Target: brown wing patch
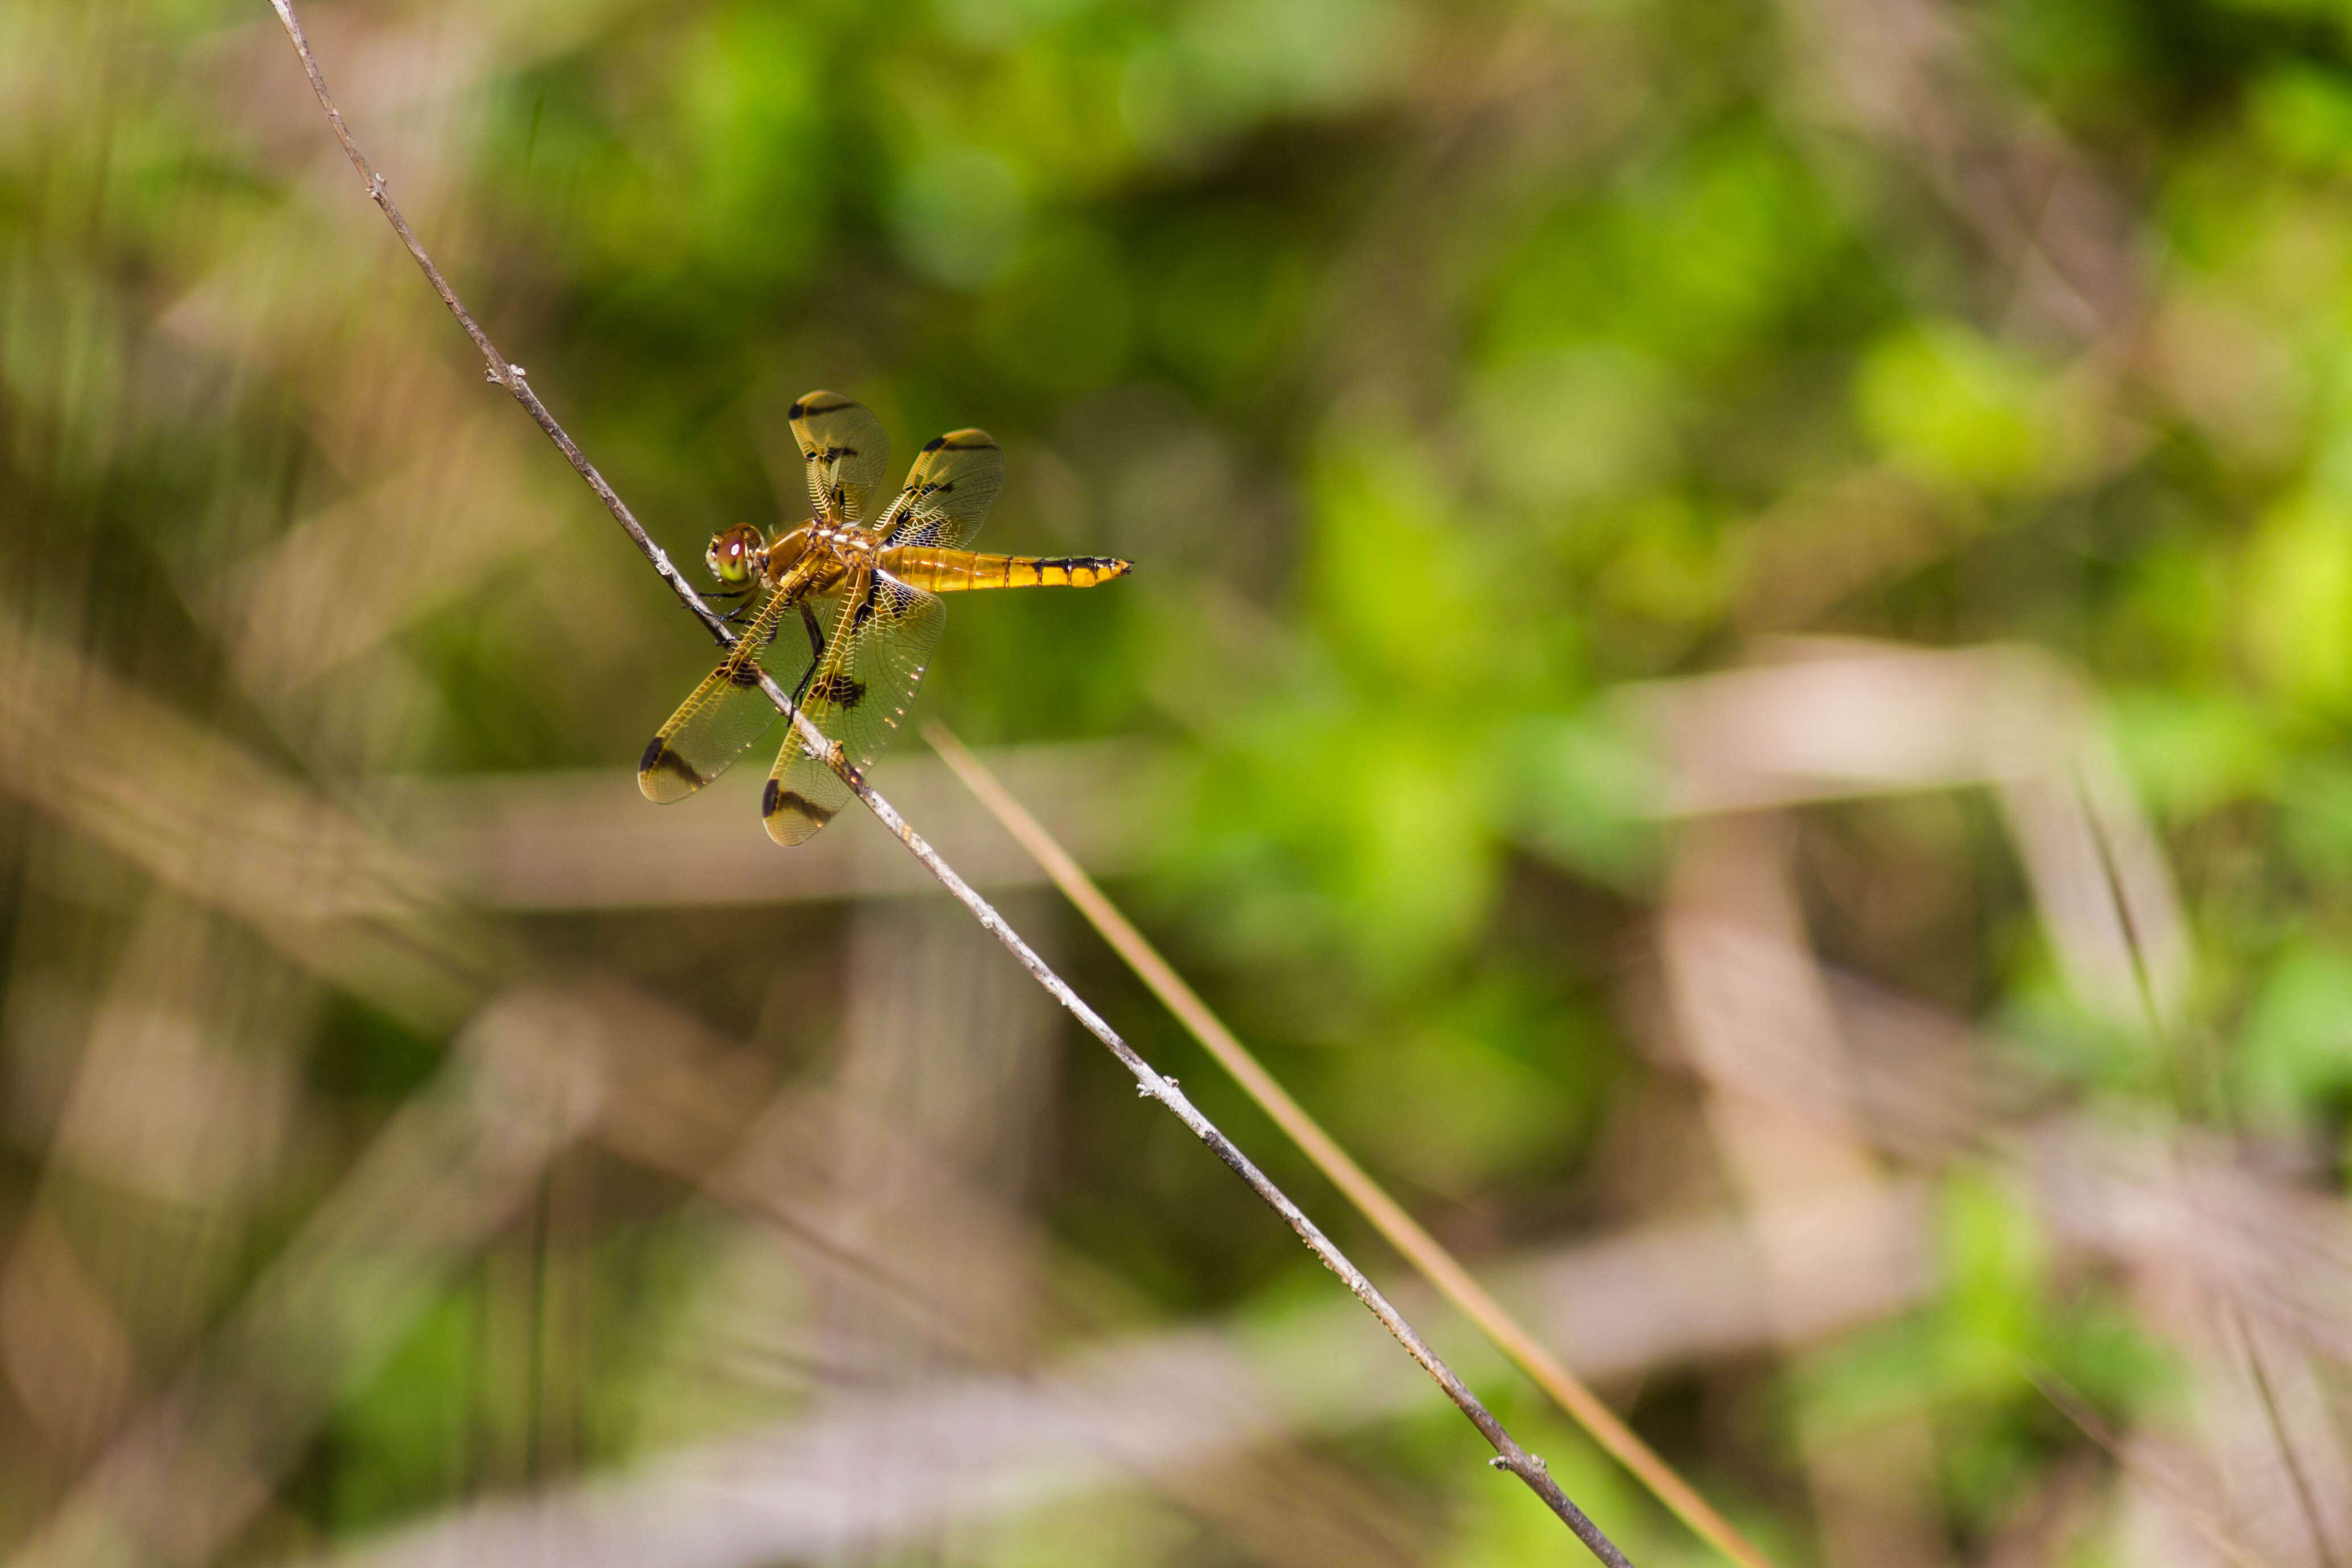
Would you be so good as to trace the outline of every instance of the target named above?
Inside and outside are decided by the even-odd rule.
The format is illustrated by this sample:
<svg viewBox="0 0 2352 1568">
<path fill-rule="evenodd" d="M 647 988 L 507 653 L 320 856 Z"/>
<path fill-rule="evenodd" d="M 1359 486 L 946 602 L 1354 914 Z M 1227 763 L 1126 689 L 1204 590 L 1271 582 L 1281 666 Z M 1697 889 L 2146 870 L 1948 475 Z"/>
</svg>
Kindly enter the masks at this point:
<svg viewBox="0 0 2352 1568">
<path fill-rule="evenodd" d="M 657 735 L 648 745 L 642 756 L 638 769 L 642 787 L 648 779 L 666 793 L 656 796 L 653 787 L 645 788 L 647 795 L 663 800 L 677 798 L 699 789 L 709 782 Z"/>
<path fill-rule="evenodd" d="M 863 701 L 866 696 L 866 688 L 864 684 L 844 673 L 835 672 L 813 683 L 809 695 L 812 700 L 823 703 L 835 704 L 844 709 L 854 709 Z"/>
<path fill-rule="evenodd" d="M 772 825 L 769 831 L 782 842 L 799 843 L 828 824 L 838 812 L 838 806 L 822 805 L 796 791 L 784 788 L 778 779 L 768 780 L 763 796 L 763 819 Z M 786 839 L 783 835 L 795 835 Z"/>
</svg>

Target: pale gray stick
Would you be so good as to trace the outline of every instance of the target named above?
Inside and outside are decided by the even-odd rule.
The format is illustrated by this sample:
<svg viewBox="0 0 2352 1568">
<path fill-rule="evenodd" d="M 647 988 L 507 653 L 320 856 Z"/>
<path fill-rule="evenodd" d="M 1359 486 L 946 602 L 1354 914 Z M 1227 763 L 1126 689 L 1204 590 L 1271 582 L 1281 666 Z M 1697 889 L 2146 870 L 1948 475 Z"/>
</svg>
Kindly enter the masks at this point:
<svg viewBox="0 0 2352 1568">
<path fill-rule="evenodd" d="M 848 766 L 843 754 L 762 669 L 761 687 L 814 754 L 824 755 L 870 811 L 1063 1006 L 1111 1051 L 1137 1080 L 1141 1096 L 1159 1100 L 1284 1220 L 1415 1359 L 1497 1451 L 1490 1465 L 1517 1476 L 1557 1514 L 1600 1561 L 1612 1568 L 1633 1568 L 1628 1559 L 1563 1492 L 1538 1456 L 1528 1454 L 1359 1268 L 1167 1079 L 1156 1073 L 885 800 Z M 270 0 L 304 64 L 314 92 L 365 187 L 443 301 L 486 359 L 487 377 L 510 393 L 552 441 L 679 598 L 724 647 L 735 641 L 727 625 L 709 608 L 530 388 L 522 368 L 505 360 L 456 295 L 399 212 L 384 184 L 352 139 L 300 28 L 290 0 Z"/>
</svg>

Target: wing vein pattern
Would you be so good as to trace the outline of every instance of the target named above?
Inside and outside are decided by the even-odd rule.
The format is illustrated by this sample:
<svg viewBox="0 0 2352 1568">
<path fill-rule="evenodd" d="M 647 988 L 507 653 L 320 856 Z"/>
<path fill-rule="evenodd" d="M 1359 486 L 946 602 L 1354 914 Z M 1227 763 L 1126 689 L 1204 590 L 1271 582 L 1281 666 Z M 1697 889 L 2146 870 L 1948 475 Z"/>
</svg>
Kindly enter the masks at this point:
<svg viewBox="0 0 2352 1568">
<path fill-rule="evenodd" d="M 862 567 L 847 580 L 824 656 L 807 685 L 803 709 L 823 732 L 841 746 L 850 768 L 860 772 L 875 759 L 906 712 L 944 628 L 945 606 L 935 595 L 899 581 L 884 570 Z M 827 824 L 851 796 L 849 787 L 824 758 L 809 753 L 796 731 L 787 735 L 762 797 L 763 822 L 772 838 L 786 847 L 802 843 Z"/>
<path fill-rule="evenodd" d="M 812 502 L 817 517 L 835 528 L 858 525 L 866 516 L 869 498 L 884 481 L 888 461 L 888 443 L 878 419 L 866 407 L 839 395 L 820 390 L 807 395 L 792 405 L 788 420 L 806 463 Z"/>
<path fill-rule="evenodd" d="M 780 717 L 758 682 L 763 665 L 790 690 L 796 687 L 814 660 L 808 641 L 794 634 L 776 647 L 789 602 L 782 594 L 772 594 L 751 625 L 714 670 L 701 681 L 657 732 L 640 760 L 637 775 L 642 794 L 658 805 L 684 799 L 723 773 Z"/>
</svg>

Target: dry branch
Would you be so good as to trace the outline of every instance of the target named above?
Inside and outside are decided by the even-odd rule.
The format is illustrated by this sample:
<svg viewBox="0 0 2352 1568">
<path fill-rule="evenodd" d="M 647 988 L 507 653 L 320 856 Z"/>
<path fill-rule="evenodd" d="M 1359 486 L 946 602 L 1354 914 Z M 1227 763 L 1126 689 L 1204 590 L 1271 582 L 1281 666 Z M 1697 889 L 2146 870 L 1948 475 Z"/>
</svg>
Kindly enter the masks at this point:
<svg viewBox="0 0 2352 1568">
<path fill-rule="evenodd" d="M 1545 1502 L 1599 1560 L 1613 1568 L 1631 1568 L 1622 1551 L 1562 1492 L 1539 1458 L 1528 1453 L 1351 1261 L 1168 1079 L 1161 1077 L 1041 959 L 1021 936 L 858 773 L 763 670 L 761 688 L 815 755 L 829 757 L 841 777 L 870 811 L 1063 1006 L 1074 1015 L 1135 1077 L 1140 1095 L 1161 1103 L 1273 1209 L 1391 1332 L 1496 1450 L 1491 1464 L 1516 1476 Z M 532 391 L 521 368 L 505 358 L 469 313 L 404 220 L 381 175 L 370 165 L 347 130 L 301 29 L 290 0 L 271 0 L 334 132 L 373 200 L 436 292 L 484 357 L 488 377 L 511 394 L 565 457 L 671 589 L 723 647 L 735 641 L 726 624 L 709 609 Z"/>
</svg>

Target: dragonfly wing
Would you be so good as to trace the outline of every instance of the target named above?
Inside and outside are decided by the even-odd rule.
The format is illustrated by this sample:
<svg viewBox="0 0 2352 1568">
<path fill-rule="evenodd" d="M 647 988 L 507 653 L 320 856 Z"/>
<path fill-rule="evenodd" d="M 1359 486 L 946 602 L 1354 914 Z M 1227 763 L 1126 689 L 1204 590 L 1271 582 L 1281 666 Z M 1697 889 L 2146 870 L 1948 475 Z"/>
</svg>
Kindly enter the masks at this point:
<svg viewBox="0 0 2352 1568">
<path fill-rule="evenodd" d="M 802 708 L 828 739 L 840 744 L 852 768 L 862 770 L 877 755 L 905 714 L 943 630 L 945 609 L 939 597 L 873 569 L 848 584 L 825 651 L 807 686 Z M 824 826 L 849 799 L 850 790 L 824 759 L 808 753 L 797 731 L 787 736 L 762 798 L 766 831 L 786 847 L 803 842 Z"/>
<path fill-rule="evenodd" d="M 657 804 L 669 804 L 691 795 L 719 776 L 778 719 L 777 711 L 759 683 L 762 664 L 791 690 L 814 660 L 814 618 L 804 602 L 792 606 L 778 598 L 764 606 L 749 629 L 660 729 L 641 757 L 637 776 L 642 794 Z"/>
<path fill-rule="evenodd" d="M 1006 476 L 1003 453 L 984 430 L 964 429 L 934 438 L 918 454 L 905 485 L 877 528 L 887 546 L 924 546 L 950 550 L 963 548 L 978 531 L 984 515 L 1003 487 Z"/>
<path fill-rule="evenodd" d="M 835 527 L 857 524 L 867 515 L 867 505 L 877 488 L 885 483 L 888 457 L 888 441 L 877 418 L 866 406 L 833 392 L 818 391 L 807 394 L 791 406 L 789 421 L 806 464 L 813 505 L 818 516 Z"/>
</svg>

